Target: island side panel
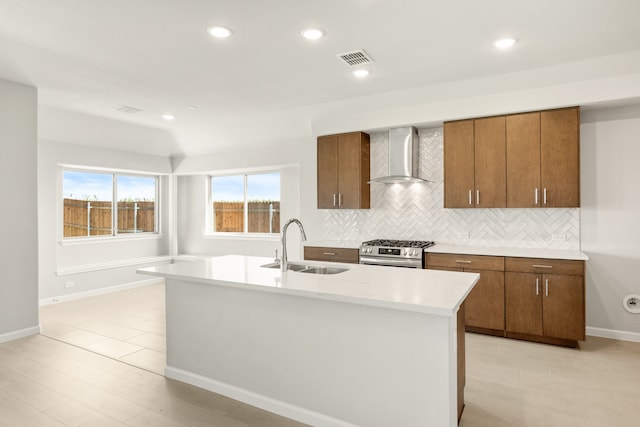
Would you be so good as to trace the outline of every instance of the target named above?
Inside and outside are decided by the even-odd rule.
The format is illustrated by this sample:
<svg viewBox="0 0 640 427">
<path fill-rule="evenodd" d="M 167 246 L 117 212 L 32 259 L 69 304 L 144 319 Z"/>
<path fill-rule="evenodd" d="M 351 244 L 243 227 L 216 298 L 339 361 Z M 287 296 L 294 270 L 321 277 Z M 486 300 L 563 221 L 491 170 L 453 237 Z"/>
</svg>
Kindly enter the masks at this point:
<svg viewBox="0 0 640 427">
<path fill-rule="evenodd" d="M 258 291 L 167 278 L 167 375 L 180 371 L 195 382 L 181 374 L 181 379 L 223 393 L 230 389 L 247 391 L 246 396 L 234 392 L 232 397 L 304 422 L 318 419 L 304 417 L 305 412 L 321 414 L 350 423 L 369 426 L 412 425 L 456 426 L 457 422 L 456 352 L 455 318 Z"/>
</svg>

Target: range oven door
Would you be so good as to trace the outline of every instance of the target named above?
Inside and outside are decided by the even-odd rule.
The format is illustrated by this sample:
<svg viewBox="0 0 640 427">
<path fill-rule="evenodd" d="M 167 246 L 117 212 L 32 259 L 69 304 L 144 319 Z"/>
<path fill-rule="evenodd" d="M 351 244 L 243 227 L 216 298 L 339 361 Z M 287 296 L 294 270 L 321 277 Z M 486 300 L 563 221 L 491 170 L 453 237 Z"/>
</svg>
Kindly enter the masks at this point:
<svg viewBox="0 0 640 427">
<path fill-rule="evenodd" d="M 367 265 L 388 266 L 398 267 L 413 268 L 422 268 L 422 259 L 409 259 L 386 257 L 377 257 L 363 256 L 361 255 L 359 259 L 359 263 Z"/>
</svg>

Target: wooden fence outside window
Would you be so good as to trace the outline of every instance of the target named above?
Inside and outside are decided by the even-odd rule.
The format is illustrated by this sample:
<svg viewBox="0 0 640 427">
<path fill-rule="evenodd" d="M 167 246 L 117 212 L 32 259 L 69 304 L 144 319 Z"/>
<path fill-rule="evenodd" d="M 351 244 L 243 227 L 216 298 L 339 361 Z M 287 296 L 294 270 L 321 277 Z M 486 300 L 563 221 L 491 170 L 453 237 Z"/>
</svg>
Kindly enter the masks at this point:
<svg viewBox="0 0 640 427">
<path fill-rule="evenodd" d="M 248 201 L 248 232 L 253 233 L 280 233 L 280 201 Z M 214 232 L 235 232 L 242 233 L 244 230 L 244 202 L 239 201 L 237 202 L 213 202 Z"/>
<path fill-rule="evenodd" d="M 112 235 L 112 201 L 90 201 L 65 198 L 63 219 L 64 223 L 64 237 L 75 237 L 105 235 Z M 140 202 L 118 202 L 118 215 L 117 219 L 118 229 L 118 234 L 127 234 L 149 232 L 155 232 L 155 201 L 142 201 Z"/>
</svg>

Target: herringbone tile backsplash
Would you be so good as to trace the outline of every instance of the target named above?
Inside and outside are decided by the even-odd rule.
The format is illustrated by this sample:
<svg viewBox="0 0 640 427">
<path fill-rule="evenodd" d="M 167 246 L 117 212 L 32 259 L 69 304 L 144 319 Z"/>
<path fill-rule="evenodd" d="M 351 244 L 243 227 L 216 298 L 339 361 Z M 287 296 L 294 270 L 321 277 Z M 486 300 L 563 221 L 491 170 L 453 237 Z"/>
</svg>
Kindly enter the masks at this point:
<svg viewBox="0 0 640 427">
<path fill-rule="evenodd" d="M 433 182 L 414 184 L 371 184 L 371 210 L 326 210 L 324 220 L 324 239 L 329 240 L 346 240 L 361 241 L 379 238 L 422 240 L 432 240 L 443 243 L 480 246 L 534 248 L 579 249 L 579 208 L 535 209 L 443 209 L 443 128 L 419 129 L 420 145 L 420 176 Z M 385 175 L 387 168 L 388 137 L 386 133 L 371 134 L 371 178 Z M 566 238 L 563 242 L 553 238 L 562 235 Z M 468 238 L 463 237 L 468 232 Z"/>
</svg>

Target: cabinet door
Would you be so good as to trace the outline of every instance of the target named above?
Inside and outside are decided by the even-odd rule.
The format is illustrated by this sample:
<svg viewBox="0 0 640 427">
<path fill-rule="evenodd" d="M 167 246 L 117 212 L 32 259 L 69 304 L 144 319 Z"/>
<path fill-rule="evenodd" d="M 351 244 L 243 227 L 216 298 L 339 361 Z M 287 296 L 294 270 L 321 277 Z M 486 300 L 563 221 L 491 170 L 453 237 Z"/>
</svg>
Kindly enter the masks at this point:
<svg viewBox="0 0 640 427">
<path fill-rule="evenodd" d="M 444 208 L 472 208 L 476 196 L 473 192 L 475 187 L 474 180 L 475 169 L 474 162 L 474 130 L 473 119 L 453 122 L 444 123 Z"/>
<path fill-rule="evenodd" d="M 504 273 L 499 271 L 478 270 L 464 269 L 465 272 L 480 273 L 480 278 L 478 282 L 470 293 L 465 301 L 465 324 L 469 326 L 499 330 L 504 330 L 505 326 L 505 322 Z"/>
<path fill-rule="evenodd" d="M 540 184 L 540 112 L 506 116 L 506 125 L 507 208 L 528 208 L 540 206 L 542 191 Z"/>
<path fill-rule="evenodd" d="M 541 183 L 543 190 L 542 207 L 580 207 L 579 150 L 579 108 L 544 111 L 541 114 Z"/>
<path fill-rule="evenodd" d="M 534 335 L 543 335 L 542 316 L 542 305 L 540 275 L 531 273 L 527 273 L 505 272 L 505 279 L 506 322 L 506 331 Z"/>
<path fill-rule="evenodd" d="M 344 134 L 339 136 L 338 173 L 339 177 L 338 192 L 338 204 L 340 208 L 351 209 L 369 208 L 370 203 L 369 198 L 370 191 L 368 182 L 369 170 L 369 146 L 368 141 L 363 141 L 364 134 L 359 133 L 354 133 Z M 362 164 L 362 160 L 366 160 L 366 163 Z"/>
<path fill-rule="evenodd" d="M 505 116 L 499 116 L 474 120 L 474 136 L 475 146 L 474 150 L 475 164 L 475 207 L 488 208 L 506 208 L 506 121 Z"/>
<path fill-rule="evenodd" d="M 547 274 L 542 276 L 544 283 L 543 312 L 543 330 L 545 336 L 575 340 L 585 340 L 585 319 L 583 277 L 579 276 L 555 275 Z"/>
<path fill-rule="evenodd" d="M 317 141 L 317 203 L 318 209 L 326 209 L 337 208 L 337 200 L 339 188 L 338 185 L 338 135 L 328 136 L 319 137 Z"/>
</svg>

